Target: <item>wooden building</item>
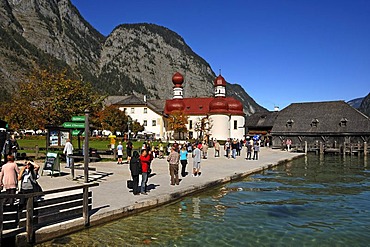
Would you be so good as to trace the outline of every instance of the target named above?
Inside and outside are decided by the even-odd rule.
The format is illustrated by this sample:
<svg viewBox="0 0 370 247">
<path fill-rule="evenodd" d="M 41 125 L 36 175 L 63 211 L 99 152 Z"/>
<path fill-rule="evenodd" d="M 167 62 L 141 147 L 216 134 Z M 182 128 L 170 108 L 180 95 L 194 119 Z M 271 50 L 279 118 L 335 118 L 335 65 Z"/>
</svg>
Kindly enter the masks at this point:
<svg viewBox="0 0 370 247">
<path fill-rule="evenodd" d="M 278 113 L 271 131 L 273 147 L 281 147 L 284 140 L 291 139 L 293 146 L 302 146 L 306 142 L 310 146 L 322 144 L 325 148 L 339 148 L 341 145 L 355 143 L 361 144 L 370 142 L 370 119 L 365 115 L 343 101 L 331 101 L 327 102 L 293 103 Z"/>
<path fill-rule="evenodd" d="M 267 112 L 258 112 L 246 117 L 246 121 L 247 135 L 248 136 L 260 135 L 262 140 L 264 141 L 264 143 L 268 141 L 270 144 L 271 140 L 271 131 L 274 125 L 276 119 L 279 113 L 278 111 L 271 111 Z"/>
</svg>

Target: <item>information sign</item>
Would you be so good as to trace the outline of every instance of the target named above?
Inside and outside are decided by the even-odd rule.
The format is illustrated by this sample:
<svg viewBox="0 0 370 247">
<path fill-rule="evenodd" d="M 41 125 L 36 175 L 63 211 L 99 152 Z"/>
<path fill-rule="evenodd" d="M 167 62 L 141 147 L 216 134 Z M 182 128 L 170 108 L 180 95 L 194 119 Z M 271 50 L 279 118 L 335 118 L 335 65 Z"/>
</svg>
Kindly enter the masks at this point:
<svg viewBox="0 0 370 247">
<path fill-rule="evenodd" d="M 72 116 L 72 122 L 85 122 L 85 116 Z"/>
<path fill-rule="evenodd" d="M 65 122 L 61 125 L 65 128 L 81 129 L 84 129 L 85 128 L 85 124 L 84 123 L 76 122 Z"/>
</svg>

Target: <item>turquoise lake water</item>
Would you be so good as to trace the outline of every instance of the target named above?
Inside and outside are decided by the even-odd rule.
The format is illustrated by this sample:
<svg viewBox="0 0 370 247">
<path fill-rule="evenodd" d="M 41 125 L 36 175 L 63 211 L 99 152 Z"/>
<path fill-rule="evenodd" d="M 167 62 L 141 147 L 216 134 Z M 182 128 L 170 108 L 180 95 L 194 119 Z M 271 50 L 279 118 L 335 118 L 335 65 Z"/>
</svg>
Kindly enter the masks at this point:
<svg viewBox="0 0 370 247">
<path fill-rule="evenodd" d="M 370 246 L 370 162 L 362 157 L 353 157 L 327 156 L 323 157 L 310 155 L 263 172 L 252 175 L 241 180 L 226 184 L 196 195 L 185 198 L 178 202 L 137 215 L 126 218 L 95 228 L 89 229 L 44 243 L 37 246 L 226 246 Z"/>
</svg>

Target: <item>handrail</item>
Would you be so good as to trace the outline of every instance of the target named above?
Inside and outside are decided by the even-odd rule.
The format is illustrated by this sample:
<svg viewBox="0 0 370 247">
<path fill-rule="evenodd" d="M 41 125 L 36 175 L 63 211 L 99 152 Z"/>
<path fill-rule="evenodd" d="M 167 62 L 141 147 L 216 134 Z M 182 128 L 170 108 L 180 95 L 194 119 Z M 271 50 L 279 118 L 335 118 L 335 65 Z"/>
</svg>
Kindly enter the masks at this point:
<svg viewBox="0 0 370 247">
<path fill-rule="evenodd" d="M 34 202 L 33 198 L 39 196 L 53 194 L 81 189 L 83 190 L 83 204 L 82 213 L 84 220 L 85 226 L 88 226 L 90 222 L 89 216 L 88 195 L 90 187 L 94 187 L 99 186 L 99 183 L 86 183 L 86 184 L 69 187 L 64 188 L 54 189 L 42 192 L 38 192 L 23 194 L 17 194 L 13 195 L 7 194 L 0 194 L 0 247 L 1 247 L 1 243 L 3 228 L 3 203 L 6 198 L 10 198 L 27 199 L 26 208 L 26 227 L 27 239 L 28 243 L 34 242 L 34 233 L 35 235 L 33 218 L 34 212 Z"/>
</svg>

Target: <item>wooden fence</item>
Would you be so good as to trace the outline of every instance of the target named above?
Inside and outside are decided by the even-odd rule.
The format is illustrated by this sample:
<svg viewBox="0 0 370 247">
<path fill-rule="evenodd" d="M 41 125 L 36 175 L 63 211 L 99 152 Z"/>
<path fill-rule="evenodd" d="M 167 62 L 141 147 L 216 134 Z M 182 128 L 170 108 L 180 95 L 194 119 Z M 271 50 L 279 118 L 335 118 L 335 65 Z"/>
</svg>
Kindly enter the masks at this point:
<svg viewBox="0 0 370 247">
<path fill-rule="evenodd" d="M 23 194 L 9 195 L 4 193 L 0 194 L 0 234 L 1 240 L 9 237 L 13 237 L 19 234 L 26 232 L 27 234 L 27 243 L 34 243 L 35 239 L 35 231 L 45 226 L 46 226 L 81 217 L 83 217 L 85 226 L 88 226 L 90 222 L 89 212 L 92 208 L 92 192 L 88 190 L 91 187 L 98 186 L 98 183 L 94 183 L 90 184 L 87 184 L 65 188 L 51 190 L 27 194 Z M 12 198 L 25 201 L 24 204 L 17 203 L 13 205 L 4 205 L 4 200 L 8 198 Z M 43 196 L 48 197 L 43 200 L 37 200 L 38 198 Z"/>
<path fill-rule="evenodd" d="M 367 143 L 368 142 L 359 143 L 361 142 L 355 143 L 346 143 L 340 144 L 334 143 L 334 145 L 326 145 L 325 143 L 321 142 L 316 143 L 312 144 L 309 144 L 306 142 L 302 143 L 300 143 L 296 144 L 293 150 L 297 151 L 298 152 L 314 152 L 317 154 L 326 154 L 333 153 L 331 154 L 352 155 L 359 155 L 363 154 L 366 157 L 369 152 L 369 147 Z"/>
</svg>

